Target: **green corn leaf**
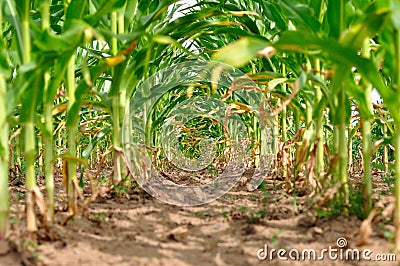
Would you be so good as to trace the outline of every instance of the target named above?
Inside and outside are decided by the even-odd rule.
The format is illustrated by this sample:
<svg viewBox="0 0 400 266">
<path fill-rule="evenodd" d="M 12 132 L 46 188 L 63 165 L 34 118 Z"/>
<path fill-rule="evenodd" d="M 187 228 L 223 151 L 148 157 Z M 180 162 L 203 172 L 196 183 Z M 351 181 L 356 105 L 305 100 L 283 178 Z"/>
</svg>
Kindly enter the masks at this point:
<svg viewBox="0 0 400 266">
<path fill-rule="evenodd" d="M 152 41 L 162 44 L 167 44 L 167 45 L 171 44 L 177 48 L 182 50 L 186 52 L 186 54 L 190 55 L 195 58 L 199 57 L 198 56 L 187 49 L 179 42 L 169 36 L 161 35 L 154 35 L 150 37 L 154 40 Z"/>
<path fill-rule="evenodd" d="M 374 87 L 378 90 L 388 108 L 391 112 L 391 115 L 396 122 L 396 123 L 400 123 L 400 113 L 398 112 L 398 108 L 397 95 L 395 91 L 387 87 L 383 82 L 382 78 L 376 68 L 371 61 L 367 60 L 360 60 L 356 66 L 358 70 L 368 81 L 372 83 Z"/>
<path fill-rule="evenodd" d="M 57 56 L 62 53 L 75 51 L 77 47 L 81 44 L 83 38 L 83 34 L 84 28 L 76 27 L 69 27 L 71 28 L 61 35 L 54 35 L 47 32 L 43 32 L 39 38 L 35 39 L 34 44 L 38 48 L 42 51 L 48 53 L 53 53 L 54 56 Z"/>
<path fill-rule="evenodd" d="M 324 15 L 323 14 L 323 8 L 325 3 L 324 2 L 326 1 L 320 0 L 312 0 L 314 1 L 310 1 L 309 5 L 313 12 L 315 19 L 317 19 L 319 21 L 320 16 Z"/>
<path fill-rule="evenodd" d="M 366 14 L 364 19 L 362 22 L 352 26 L 343 34 L 341 41 L 346 47 L 350 47 L 354 49 L 360 49 L 362 46 L 365 39 L 371 38 L 381 30 L 387 18 L 390 13 L 390 9 L 384 8 L 386 9 L 380 9 L 374 12 Z"/>
<path fill-rule="evenodd" d="M 303 53 L 308 53 L 312 52 L 317 53 L 321 53 L 326 58 L 340 65 L 339 72 L 346 68 L 349 69 L 353 66 L 361 73 L 363 77 L 371 83 L 380 93 L 391 112 L 391 114 L 395 120 L 400 122 L 400 114 L 396 109 L 398 105 L 396 98 L 396 93 L 384 84 L 382 78 L 373 62 L 365 58 L 358 56 L 356 51 L 348 47 L 343 46 L 335 40 L 331 39 L 320 39 L 314 36 L 307 35 L 303 33 L 290 31 L 283 34 L 281 38 L 273 45 L 278 49 L 286 51 L 293 51 Z"/>
<path fill-rule="evenodd" d="M 0 49 L 0 76 L 3 76 L 7 78 L 11 75 L 11 71 L 10 67 L 9 56 L 7 55 L 7 51 L 4 49 Z"/>
<path fill-rule="evenodd" d="M 67 117 L 66 123 L 66 127 L 69 128 L 75 128 L 78 124 L 79 120 L 79 116 L 81 107 L 84 97 L 89 89 L 90 87 L 83 78 L 79 83 L 77 89 L 76 87 L 75 96 L 75 101 L 71 107 Z M 92 83 L 104 72 L 105 68 L 106 67 L 102 64 L 98 64 L 100 65 L 92 66 L 90 70 L 92 79 Z"/>
<path fill-rule="evenodd" d="M 392 120 L 388 121 L 388 119 L 384 118 L 382 120 L 384 124 L 386 124 L 388 131 L 391 134 L 389 135 L 394 135 L 395 133 L 394 125 Z"/>
<path fill-rule="evenodd" d="M 390 10 L 392 15 L 391 16 L 392 22 L 394 26 L 397 30 L 400 30 L 400 1 L 396 0 L 390 0 Z"/>
<path fill-rule="evenodd" d="M 152 0 L 148 1 L 138 1 L 138 10 L 143 14 L 150 13 L 154 12 L 157 8 L 159 4 L 160 1 L 158 0 Z"/>
<path fill-rule="evenodd" d="M 173 4 L 173 3 L 178 1 L 176 0 L 161 0 L 159 3 L 159 4 L 155 11 L 145 16 L 142 16 L 140 19 L 140 23 L 139 30 L 145 29 L 150 26 L 149 25 L 155 21 L 160 17 L 162 13 L 166 11 L 169 5 Z"/>
<path fill-rule="evenodd" d="M 110 134 L 111 130 L 111 128 L 110 127 L 106 127 L 98 133 L 92 140 L 84 150 L 83 149 L 82 156 L 84 160 L 88 160 L 89 157 L 95 147 L 99 141 L 100 141 L 109 134 Z"/>
<path fill-rule="evenodd" d="M 303 116 L 304 118 L 306 115 L 305 110 L 303 105 L 295 98 L 294 97 L 288 105 L 290 107 L 297 108 Z M 274 95 L 278 97 L 283 100 L 284 100 L 289 97 L 290 97 L 290 93 L 279 90 L 277 90 L 271 92 L 271 95 Z"/>
<path fill-rule="evenodd" d="M 287 29 L 288 25 L 287 19 L 283 13 L 279 8 L 279 5 L 276 5 L 276 4 L 269 1 L 259 0 L 254 0 L 254 2 L 258 2 L 261 7 L 262 13 L 262 17 L 265 22 L 270 21 L 274 21 L 275 25 L 278 30 L 282 31 Z"/>
<path fill-rule="evenodd" d="M 17 105 L 20 98 L 25 92 L 27 90 L 32 87 L 41 71 L 38 67 L 37 62 L 32 62 L 27 65 L 21 65 L 14 84 L 10 84 L 10 89 L 7 90 L 6 98 L 7 102 L 7 114 L 11 114 L 14 110 Z"/>
<path fill-rule="evenodd" d="M 224 14 L 222 11 L 211 8 L 205 8 L 195 12 L 182 17 L 176 19 L 170 23 L 166 25 L 160 30 L 159 34 L 167 35 L 169 33 L 173 32 L 177 32 L 176 35 L 180 32 L 190 32 L 194 30 L 204 23 L 211 23 L 213 20 L 203 20 L 211 17 L 216 17 Z"/>
<path fill-rule="evenodd" d="M 315 119 L 319 119 L 317 118 L 321 117 L 321 115 L 323 110 L 326 106 L 326 101 L 324 97 L 321 98 L 321 99 L 314 108 L 312 118 Z"/>
<path fill-rule="evenodd" d="M 84 20 L 89 24 L 93 26 L 96 26 L 102 18 L 104 16 L 107 14 L 111 13 L 111 12 L 123 7 L 126 4 L 127 0 L 102 0 L 98 1 L 93 1 L 95 4 L 96 8 L 97 8 L 95 13 L 87 16 L 85 16 Z"/>
<path fill-rule="evenodd" d="M 55 96 L 64 76 L 67 69 L 68 62 L 70 59 L 70 55 L 68 54 L 64 54 L 57 59 L 53 70 L 54 72 L 53 78 L 51 80 L 44 100 L 45 102 L 49 102 L 53 101 Z"/>
<path fill-rule="evenodd" d="M 356 84 L 353 77 L 352 77 L 347 80 L 347 84 L 346 88 L 350 91 L 357 103 L 358 109 L 359 112 L 362 117 L 369 120 L 369 119 L 373 119 L 373 115 L 367 102 L 366 99 L 363 89 Z"/>
<path fill-rule="evenodd" d="M 248 63 L 257 55 L 257 53 L 268 45 L 267 41 L 261 39 L 248 37 L 244 37 L 239 40 L 228 45 L 222 48 L 215 53 L 212 57 L 213 61 L 221 62 L 234 67 L 239 67 L 243 66 Z"/>
<path fill-rule="evenodd" d="M 64 29 L 68 29 L 73 26 L 72 25 L 72 21 L 75 19 L 81 19 L 88 11 L 88 0 L 73 0 L 75 1 L 70 1 L 67 7 L 66 14 L 66 18 L 64 26 Z"/>
<path fill-rule="evenodd" d="M 115 66 L 114 76 L 112 82 L 111 88 L 109 94 L 109 96 L 117 96 L 120 90 L 121 84 L 122 79 L 125 71 L 126 71 L 127 62 L 126 60 L 123 62 Z"/>
<path fill-rule="evenodd" d="M 307 5 L 299 3 L 295 1 L 291 0 L 280 0 L 279 2 L 285 10 L 289 13 L 288 18 L 291 19 L 297 28 L 305 28 L 309 30 L 311 32 L 318 32 L 320 27 L 320 23 L 318 21 L 313 15 L 314 15 L 311 9 Z"/>
<path fill-rule="evenodd" d="M 342 25 L 340 24 L 342 19 L 345 15 L 341 13 L 342 9 L 341 7 L 343 0 L 335 0 L 333 1 L 328 1 L 327 12 L 326 17 L 328 22 L 329 28 L 329 36 L 333 37 L 335 39 L 339 39 L 342 29 L 341 30 Z"/>
<path fill-rule="evenodd" d="M 35 111 L 38 104 L 43 98 L 43 87 L 44 82 L 43 77 L 43 71 L 37 71 L 35 77 L 30 85 L 26 90 L 26 92 L 21 97 L 21 103 L 22 101 L 21 109 L 20 122 L 22 123 L 30 121 L 34 121 L 36 113 Z"/>
<path fill-rule="evenodd" d="M 22 58 L 23 48 L 24 46 L 22 38 L 22 29 L 21 20 L 16 9 L 14 1 L 10 0 L 7 0 L 7 4 L 8 10 L 10 14 L 10 20 L 9 22 L 15 27 L 17 35 L 18 45 L 17 47 L 20 58 Z"/>
<path fill-rule="evenodd" d="M 354 0 L 352 1 L 353 5 L 357 8 L 355 9 L 361 10 L 365 10 L 365 8 L 369 5 L 371 1 L 369 0 Z"/>
</svg>

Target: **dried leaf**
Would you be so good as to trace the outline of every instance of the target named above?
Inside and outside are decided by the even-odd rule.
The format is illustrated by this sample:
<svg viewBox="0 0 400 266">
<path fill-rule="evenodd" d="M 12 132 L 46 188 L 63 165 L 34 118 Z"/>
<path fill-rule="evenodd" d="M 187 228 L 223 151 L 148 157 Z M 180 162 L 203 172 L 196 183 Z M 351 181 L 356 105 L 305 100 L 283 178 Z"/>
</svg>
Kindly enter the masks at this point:
<svg viewBox="0 0 400 266">
<path fill-rule="evenodd" d="M 375 207 L 370 213 L 367 218 L 363 221 L 360 227 L 360 232 L 359 230 L 360 236 L 359 240 L 356 244 L 356 246 L 362 246 L 368 243 L 369 237 L 371 236 L 372 232 L 372 221 L 375 216 L 377 211 L 377 207 Z"/>
<path fill-rule="evenodd" d="M 216 254 L 215 261 L 216 265 L 219 266 L 227 266 L 228 264 L 223 261 L 221 257 L 221 254 L 219 252 Z"/>
<path fill-rule="evenodd" d="M 276 49 L 275 48 L 271 46 L 268 46 L 258 52 L 257 55 L 261 57 L 271 57 L 276 53 Z"/>
</svg>

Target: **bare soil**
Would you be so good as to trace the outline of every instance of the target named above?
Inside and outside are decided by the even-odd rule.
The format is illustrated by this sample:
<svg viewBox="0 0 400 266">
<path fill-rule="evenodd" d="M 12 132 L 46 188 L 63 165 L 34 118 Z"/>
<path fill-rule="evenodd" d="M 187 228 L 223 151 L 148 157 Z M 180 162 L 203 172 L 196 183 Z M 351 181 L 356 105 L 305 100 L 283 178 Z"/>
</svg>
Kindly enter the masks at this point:
<svg viewBox="0 0 400 266">
<path fill-rule="evenodd" d="M 58 205 L 54 224 L 50 226 L 48 231 L 41 225 L 35 241 L 29 241 L 24 231 L 24 218 L 19 216 L 24 211 L 23 198 L 23 187 L 16 185 L 11 188 L 12 201 L 11 226 L 8 241 L 0 241 L 0 265 L 96 265 L 218 265 L 338 265 L 399 265 L 398 262 L 389 262 L 346 260 L 330 260 L 326 255 L 324 260 L 297 261 L 293 260 L 284 261 L 277 258 L 262 260 L 257 257 L 257 253 L 267 245 L 268 249 L 297 249 L 301 252 L 305 249 L 315 249 L 319 255 L 322 249 L 337 248 L 337 239 L 341 237 L 348 241 L 346 248 L 371 249 L 373 258 L 377 253 L 386 254 L 392 253 L 392 242 L 383 236 L 385 231 L 390 233 L 394 230 L 390 223 L 374 223 L 373 232 L 367 244 L 360 247 L 355 247 L 360 237 L 360 226 L 362 222 L 358 217 L 342 215 L 335 218 L 326 218 L 316 217 L 311 207 L 311 197 L 299 195 L 297 199 L 297 212 L 293 207 L 293 198 L 285 193 L 282 188 L 284 181 L 267 180 L 264 188 L 249 192 L 243 184 L 239 184 L 231 192 L 211 203 L 196 207 L 181 207 L 169 205 L 151 197 L 139 188 L 134 188 L 127 192 L 106 191 L 77 216 L 64 225 L 68 215 L 62 206 L 65 202 L 65 194 L 59 192 Z M 56 186 L 61 192 L 62 186 L 60 180 Z"/>
</svg>

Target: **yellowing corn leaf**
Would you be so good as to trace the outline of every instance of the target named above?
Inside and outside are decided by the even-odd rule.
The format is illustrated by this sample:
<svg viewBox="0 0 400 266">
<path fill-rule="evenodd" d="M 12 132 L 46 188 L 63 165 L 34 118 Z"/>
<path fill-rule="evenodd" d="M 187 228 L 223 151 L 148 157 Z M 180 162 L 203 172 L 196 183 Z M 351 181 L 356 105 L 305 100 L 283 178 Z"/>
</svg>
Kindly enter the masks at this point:
<svg viewBox="0 0 400 266">
<path fill-rule="evenodd" d="M 195 87 L 192 86 L 188 87 L 186 93 L 188 98 L 192 97 L 193 95 L 194 88 Z"/>
<path fill-rule="evenodd" d="M 110 57 L 105 59 L 108 66 L 112 67 L 117 65 L 124 61 L 127 58 L 122 54 L 120 54 L 114 57 Z"/>
<path fill-rule="evenodd" d="M 212 91 L 215 93 L 217 91 L 218 87 L 218 81 L 222 73 L 223 69 L 221 66 L 217 66 L 212 70 L 211 75 L 211 81 Z"/>
<path fill-rule="evenodd" d="M 245 15 L 253 15 L 259 17 L 261 16 L 258 13 L 250 11 L 230 11 L 229 13 L 235 16 L 240 17 L 244 16 Z"/>
<path fill-rule="evenodd" d="M 54 116 L 63 112 L 66 111 L 67 107 L 67 106 L 66 102 L 65 104 L 61 104 L 57 106 L 53 109 L 52 114 Z"/>
<path fill-rule="evenodd" d="M 373 144 L 372 149 L 372 153 L 378 152 L 377 151 L 381 144 L 386 140 L 383 139 L 382 139 L 375 141 Z"/>
<path fill-rule="evenodd" d="M 226 111 L 227 115 L 232 114 L 241 114 L 253 112 L 248 105 L 242 103 L 236 102 L 234 102 L 229 104 Z"/>
</svg>

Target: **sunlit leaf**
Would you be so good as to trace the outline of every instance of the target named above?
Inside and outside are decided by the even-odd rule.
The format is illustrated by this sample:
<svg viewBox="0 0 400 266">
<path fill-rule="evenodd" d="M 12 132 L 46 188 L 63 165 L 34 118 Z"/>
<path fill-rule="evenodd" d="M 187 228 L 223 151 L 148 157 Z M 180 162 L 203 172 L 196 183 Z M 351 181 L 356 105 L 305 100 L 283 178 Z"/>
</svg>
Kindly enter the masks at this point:
<svg viewBox="0 0 400 266">
<path fill-rule="evenodd" d="M 224 47 L 217 51 L 212 57 L 213 61 L 221 62 L 234 67 L 240 67 L 246 64 L 257 55 L 258 52 L 268 45 L 268 42 L 260 39 L 253 38 L 245 37 Z"/>
</svg>

